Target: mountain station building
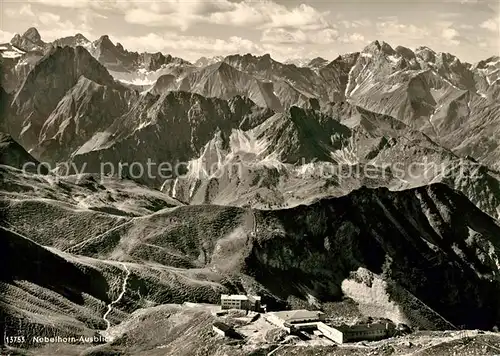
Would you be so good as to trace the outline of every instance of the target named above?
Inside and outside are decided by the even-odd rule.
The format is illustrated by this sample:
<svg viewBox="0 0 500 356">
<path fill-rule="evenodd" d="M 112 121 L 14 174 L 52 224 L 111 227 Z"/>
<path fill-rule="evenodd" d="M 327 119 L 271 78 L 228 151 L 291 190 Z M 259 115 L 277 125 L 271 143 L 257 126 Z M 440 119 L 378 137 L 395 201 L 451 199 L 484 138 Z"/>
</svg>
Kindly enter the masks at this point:
<svg viewBox="0 0 500 356">
<path fill-rule="evenodd" d="M 231 295 L 221 294 L 221 309 L 238 309 L 254 311 L 261 311 L 261 296 L 243 295 Z"/>
</svg>

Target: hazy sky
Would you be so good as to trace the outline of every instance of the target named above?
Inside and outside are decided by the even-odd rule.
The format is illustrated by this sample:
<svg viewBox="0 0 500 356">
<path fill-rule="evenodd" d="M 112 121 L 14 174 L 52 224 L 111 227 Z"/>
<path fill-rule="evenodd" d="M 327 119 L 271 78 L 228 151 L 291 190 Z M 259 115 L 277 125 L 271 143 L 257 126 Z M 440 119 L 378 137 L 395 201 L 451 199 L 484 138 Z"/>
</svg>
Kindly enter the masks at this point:
<svg viewBox="0 0 500 356">
<path fill-rule="evenodd" d="M 341 53 L 360 50 L 368 43 L 376 39 L 385 41 L 393 46 L 402 45 L 412 48 L 424 45 L 439 51 L 454 53 L 463 60 L 473 62 L 500 53 L 500 1 L 496 0 L 346 0 L 316 1 L 276 0 L 272 1 L 188 0 L 1 0 L 0 42 L 8 42 L 15 33 L 22 33 L 28 28 L 34 26 L 38 28 L 44 40 L 48 41 L 80 32 L 92 41 L 103 34 L 108 34 L 112 41 L 122 43 L 128 50 L 147 51 L 160 51 L 192 60 L 200 57 L 250 52 L 256 54 L 269 53 L 278 60 L 321 56 L 331 60 Z"/>
</svg>

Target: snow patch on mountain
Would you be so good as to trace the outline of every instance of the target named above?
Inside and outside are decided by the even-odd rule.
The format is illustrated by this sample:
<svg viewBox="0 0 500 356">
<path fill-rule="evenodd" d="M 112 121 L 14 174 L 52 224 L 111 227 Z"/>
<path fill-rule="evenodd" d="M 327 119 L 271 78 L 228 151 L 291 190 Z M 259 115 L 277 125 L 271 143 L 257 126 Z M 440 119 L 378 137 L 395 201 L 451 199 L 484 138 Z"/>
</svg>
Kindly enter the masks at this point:
<svg viewBox="0 0 500 356">
<path fill-rule="evenodd" d="M 202 57 L 197 60 L 194 64 L 197 67 L 203 67 L 211 65 L 216 63 L 221 62 L 225 59 L 224 58 L 223 56 L 216 56 L 208 58 L 206 57 Z"/>
<path fill-rule="evenodd" d="M 228 146 L 225 147 L 219 132 L 211 141 L 206 144 L 199 157 L 188 162 L 188 172 L 185 178 L 192 179 L 207 179 L 214 178 L 223 171 L 227 171 L 227 167 L 247 168 L 256 167 L 261 167 L 281 169 L 285 166 L 279 159 L 280 155 L 279 152 L 269 151 L 270 142 L 264 138 L 258 138 L 253 130 L 245 131 L 238 129 L 233 129 L 230 135 Z"/>
<path fill-rule="evenodd" d="M 401 57 L 394 55 L 390 55 L 386 57 L 390 60 L 388 61 L 392 62 L 394 64 L 398 64 L 401 59 Z"/>
<path fill-rule="evenodd" d="M 157 80 L 161 76 L 165 74 L 169 73 L 168 67 L 166 65 L 161 68 L 155 71 L 149 71 L 143 68 L 141 68 L 134 72 L 121 72 L 109 70 L 109 72 L 115 79 L 119 81 L 127 84 L 140 85 L 153 85 Z"/>
<path fill-rule="evenodd" d="M 245 132 L 241 130 L 233 130 L 230 139 L 230 143 L 231 151 L 234 155 L 239 152 L 251 153 L 257 156 L 259 156 L 265 152 L 268 147 L 270 143 L 264 138 L 262 139 L 258 139 L 253 131 Z"/>
<path fill-rule="evenodd" d="M 339 164 L 347 165 L 351 166 L 359 163 L 359 157 L 353 135 L 346 145 L 344 145 L 339 149 L 331 152 L 331 157 Z"/>
<path fill-rule="evenodd" d="M 307 58 L 296 58 L 294 59 L 288 59 L 284 61 L 284 64 L 292 64 L 297 66 L 298 67 L 306 67 L 311 61 L 311 59 Z"/>
</svg>

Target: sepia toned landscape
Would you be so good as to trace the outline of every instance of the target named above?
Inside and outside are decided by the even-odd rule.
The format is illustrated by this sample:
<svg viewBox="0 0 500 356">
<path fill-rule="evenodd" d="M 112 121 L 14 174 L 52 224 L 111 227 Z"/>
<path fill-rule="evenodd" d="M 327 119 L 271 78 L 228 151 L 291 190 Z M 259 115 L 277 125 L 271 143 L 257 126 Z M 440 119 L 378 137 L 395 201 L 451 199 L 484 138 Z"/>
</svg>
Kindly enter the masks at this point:
<svg viewBox="0 0 500 356">
<path fill-rule="evenodd" d="M 65 1 L 2 2 L 0 54 L 0 355 L 59 355 L 63 356 L 162 355 L 269 355 L 394 356 L 500 355 L 500 7 L 495 1 L 340 1 L 307 3 L 264 1 Z"/>
</svg>

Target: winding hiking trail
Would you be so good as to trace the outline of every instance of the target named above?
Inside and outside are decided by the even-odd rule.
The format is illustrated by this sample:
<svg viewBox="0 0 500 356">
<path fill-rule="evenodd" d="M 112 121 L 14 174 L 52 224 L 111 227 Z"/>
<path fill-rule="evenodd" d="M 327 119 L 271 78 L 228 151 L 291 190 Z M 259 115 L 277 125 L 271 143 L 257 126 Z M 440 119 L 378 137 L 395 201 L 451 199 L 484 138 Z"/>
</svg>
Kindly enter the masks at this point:
<svg viewBox="0 0 500 356">
<path fill-rule="evenodd" d="M 111 325 L 110 321 L 107 318 L 109 314 L 112 310 L 113 305 L 121 301 L 126 291 L 126 287 L 127 285 L 128 279 L 131 273 L 126 264 L 122 263 L 121 264 L 126 272 L 126 275 L 123 281 L 122 286 L 122 290 L 118 297 L 109 304 L 108 304 L 106 313 L 104 314 L 103 318 L 107 325 L 107 327 L 104 333 L 108 332 Z"/>
</svg>

